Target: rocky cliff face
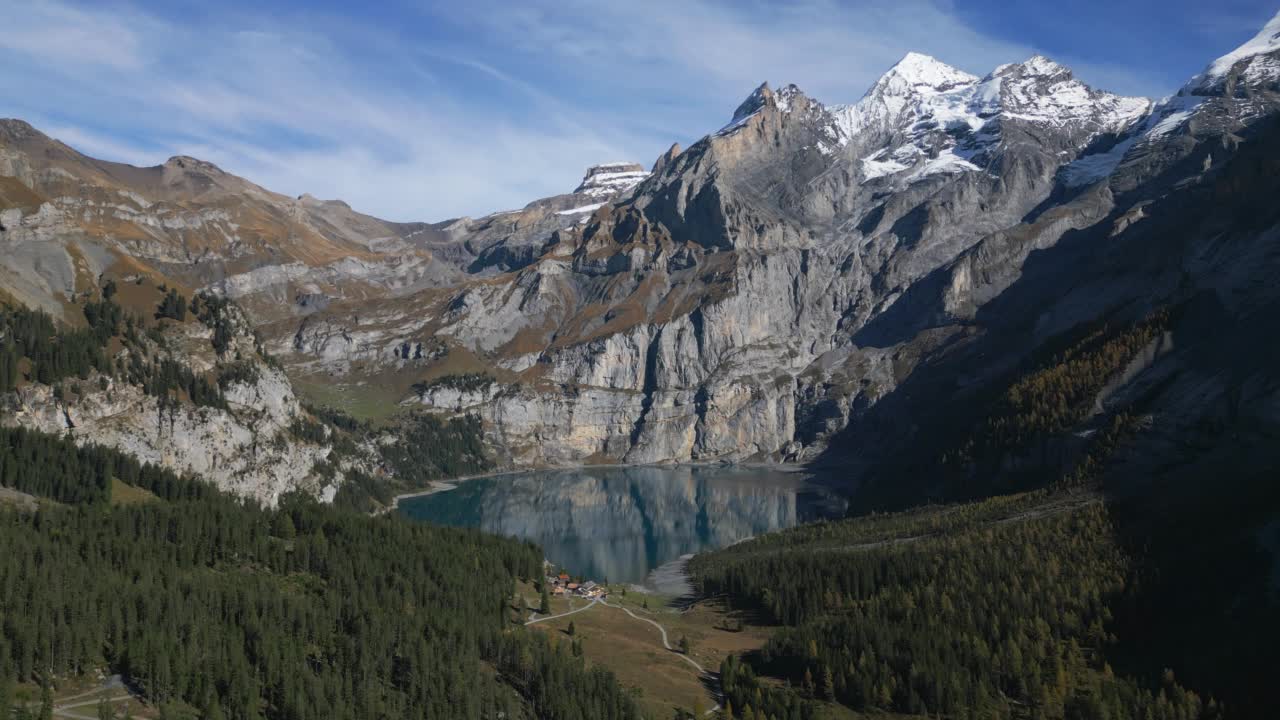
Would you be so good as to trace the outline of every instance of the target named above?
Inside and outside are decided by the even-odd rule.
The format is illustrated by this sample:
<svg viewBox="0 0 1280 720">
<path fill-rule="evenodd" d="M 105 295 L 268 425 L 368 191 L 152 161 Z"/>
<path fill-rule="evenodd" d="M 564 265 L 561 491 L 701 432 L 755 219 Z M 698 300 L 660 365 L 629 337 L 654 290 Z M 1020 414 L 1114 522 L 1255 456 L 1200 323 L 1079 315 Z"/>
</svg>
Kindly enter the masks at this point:
<svg viewBox="0 0 1280 720">
<path fill-rule="evenodd" d="M 407 406 L 483 417 L 493 449 L 516 465 L 816 458 L 835 438 L 869 437 L 900 408 L 927 414 L 928 395 L 912 389 L 941 362 L 968 357 L 949 378 L 964 386 L 983 386 L 1052 335 L 1079 324 L 1185 299 L 1196 290 L 1253 295 L 1258 245 L 1242 256 L 1221 257 L 1210 227 L 1153 223 L 1155 216 L 1182 217 L 1211 193 L 1257 192 L 1226 172 L 1266 134 L 1280 105 L 1280 63 L 1273 21 L 1256 40 L 1215 62 L 1174 96 L 1155 104 L 1091 89 L 1060 64 L 1039 56 L 974 77 L 919 53 L 906 56 L 853 105 L 824 105 L 793 86 L 756 89 L 721 128 L 686 149 L 672 147 L 648 172 L 630 163 L 592 167 L 577 190 L 512 211 L 433 224 L 394 225 L 358 215 L 340 203 L 285 199 L 184 157 L 150 170 L 96 163 L 19 124 L 9 123 L 0 138 L 0 173 L 15 178 L 4 209 L 5 287 L 19 298 L 53 307 L 82 277 L 114 263 L 137 263 L 239 299 L 291 374 L 336 383 L 385 382 Z M 1044 257 L 1088 257 L 1164 258 L 1164 265 L 1077 263 L 1058 277 L 1043 267 Z M 1161 244 L 1155 226 L 1177 234 L 1181 245 Z M 464 375 L 484 382 L 432 383 Z"/>
<path fill-rule="evenodd" d="M 1143 218 L 1151 199 L 1208 179 L 1205 174 L 1232 156 L 1241 137 L 1275 112 L 1275 96 L 1266 80 L 1205 91 L 1202 82 L 1159 104 L 1097 92 L 1074 79 L 1068 69 L 1041 57 L 973 77 L 914 54 L 892 69 L 857 105 L 827 108 L 791 86 L 775 92 L 764 85 L 742 104 L 726 127 L 664 162 L 630 199 L 601 210 L 581 232 L 561 233 L 540 260 L 503 285 L 463 290 L 451 298 L 436 331 L 521 373 L 510 390 L 472 405 L 492 423 L 511 452 L 524 462 L 557 463 L 601 459 L 644 462 L 750 458 L 808 459 L 822 452 L 832 434 L 854 424 L 909 377 L 922 359 L 964 343 L 1000 318 L 981 318 L 983 308 L 1021 280 L 1029 258 L 1081 234 L 1110 237 Z M 1114 309 L 1100 301 L 1062 311 L 1059 328 L 1090 320 Z M 1269 62 L 1254 55 L 1231 64 L 1237 75 Z"/>
<path fill-rule="evenodd" d="M 123 383 L 108 383 L 105 389 L 66 401 L 56 399 L 48 386 L 34 385 L 5 400 L 6 422 L 55 434 L 69 434 L 79 443 L 91 443 L 123 450 L 143 461 L 209 480 L 225 490 L 272 505 L 285 493 L 297 489 L 330 500 L 337 490 L 336 482 L 323 480 L 314 467 L 328 458 L 329 447 L 297 441 L 289 432 L 289 425 L 300 416 L 300 408 L 282 372 L 270 369 L 254 383 L 230 387 L 228 410 L 181 405 L 167 407 L 159 398 L 146 395 L 139 387 Z"/>
<path fill-rule="evenodd" d="M 219 375 L 220 402 L 199 404 L 177 392 L 158 392 L 146 385 L 156 383 L 154 375 L 143 382 L 131 382 L 128 372 L 109 374 L 93 371 L 80 378 L 51 384 L 30 382 L 0 396 L 0 423 L 68 436 L 81 444 L 96 444 L 123 450 L 143 461 L 208 480 L 222 488 L 273 506 L 283 493 L 300 490 L 329 501 L 343 481 L 343 466 L 352 467 L 354 459 L 339 463 L 327 442 L 299 439 L 291 429 L 306 416 L 285 373 L 259 356 L 247 319 L 231 306 L 223 309 L 227 331 L 223 354 L 214 353 L 212 341 L 215 331 L 198 322 L 166 322 L 153 327 L 146 337 L 122 344 L 110 343 L 112 364 L 124 369 L 137 363 L 173 361 L 199 375 Z M 230 362 L 237 372 L 226 372 Z M 336 467 L 321 472 L 328 463 Z"/>
<path fill-rule="evenodd" d="M 415 307 L 415 320 L 378 324 L 440 339 L 490 362 L 501 390 L 461 402 L 429 395 L 411 400 L 444 410 L 478 412 L 491 424 L 501 446 L 522 464 L 558 464 L 599 460 L 634 462 L 811 458 L 856 414 L 893 389 L 918 358 L 959 330 L 928 327 L 972 310 L 976 293 L 959 270 L 947 304 L 906 312 L 935 274 L 987 237 L 1016 227 L 1055 190 L 1058 169 L 1144 116 L 1150 103 L 1093 91 L 1044 57 L 998 69 L 985 79 L 974 78 L 923 56 L 910 55 L 854 106 L 827 108 L 793 87 L 756 89 L 724 128 L 682 152 L 668 153 L 630 198 L 599 208 L 585 226 L 557 231 L 536 260 L 516 273 L 479 285 L 466 285 Z M 1029 226 L 1042 245 L 1105 214 L 1096 201 L 1048 214 Z M 987 265 L 966 272 L 988 274 Z"/>
</svg>

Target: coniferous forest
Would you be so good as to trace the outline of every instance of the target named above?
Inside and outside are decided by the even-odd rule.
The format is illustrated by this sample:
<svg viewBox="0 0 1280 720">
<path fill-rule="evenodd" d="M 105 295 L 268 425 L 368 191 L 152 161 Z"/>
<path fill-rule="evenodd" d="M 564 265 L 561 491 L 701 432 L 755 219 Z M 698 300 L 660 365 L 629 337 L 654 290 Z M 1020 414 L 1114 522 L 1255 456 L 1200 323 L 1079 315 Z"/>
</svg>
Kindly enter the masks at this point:
<svg viewBox="0 0 1280 720">
<path fill-rule="evenodd" d="M 1174 720 L 1267 716 L 1267 684 L 1280 663 L 1280 620 L 1270 608 L 1270 561 L 1250 549 L 1251 522 L 1266 515 L 1279 501 L 1270 476 L 1229 480 L 1232 499 L 1209 501 L 1197 493 L 1176 497 L 1186 488 L 1166 488 L 1170 498 L 1141 498 L 1109 503 L 1090 492 L 1039 493 L 801 527 L 695 557 L 689 568 L 704 591 L 762 611 L 783 626 L 760 652 L 720 667 L 726 694 L 738 717 L 811 718 L 817 701 L 835 702 L 857 710 L 962 718 L 1148 718 Z M 785 679 L 786 689 L 758 680 L 759 674 Z"/>
<path fill-rule="evenodd" d="M 79 448 L 60 438 L 18 430 L 0 434 L 0 466 L 7 486 L 44 498 L 37 512 L 0 509 L 0 679 L 42 684 L 103 669 L 121 673 L 174 718 L 184 713 L 207 718 L 635 718 L 634 704 L 607 672 L 588 668 L 564 647 L 514 625 L 510 597 L 515 579 L 534 577 L 541 569 L 541 554 L 536 546 L 470 531 L 435 527 L 340 510 L 299 497 L 286 497 L 278 510 L 265 509 L 101 448 Z M 136 485 L 158 496 L 152 503 L 112 505 L 112 480 Z"/>
</svg>

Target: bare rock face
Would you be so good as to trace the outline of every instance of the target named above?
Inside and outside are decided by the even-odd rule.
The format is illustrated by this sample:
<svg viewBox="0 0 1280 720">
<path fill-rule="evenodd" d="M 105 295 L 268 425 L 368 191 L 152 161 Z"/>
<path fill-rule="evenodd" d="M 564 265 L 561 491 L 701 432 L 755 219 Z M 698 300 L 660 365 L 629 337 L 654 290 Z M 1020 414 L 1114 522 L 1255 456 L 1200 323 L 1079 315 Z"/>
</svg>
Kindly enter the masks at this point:
<svg viewBox="0 0 1280 720">
<path fill-rule="evenodd" d="M 18 395 L 9 409 L 8 422 L 49 433 L 69 434 L 79 443 L 92 443 L 122 450 L 145 462 L 208 479 L 220 488 L 273 506 L 282 493 L 300 489 L 320 497 L 331 497 L 337 488 L 326 486 L 312 468 L 330 454 L 327 447 L 295 442 L 287 428 L 299 410 L 287 380 L 280 371 L 269 371 L 256 384 L 234 386 L 229 394 L 231 410 L 188 406 L 164 407 L 158 398 L 145 395 L 139 387 L 120 383 L 69 403 L 55 401 L 48 386 L 33 386 Z"/>
<path fill-rule="evenodd" d="M 78 444 L 95 444 L 119 449 L 143 461 L 205 479 L 223 489 L 273 506 L 286 491 L 299 490 L 330 500 L 336 491 L 342 476 L 323 477 L 315 466 L 330 460 L 331 449 L 327 445 L 298 441 L 289 428 L 303 413 L 285 372 L 254 360 L 252 374 L 223 388 L 227 409 L 176 402 L 165 402 L 136 385 L 95 374 L 74 384 L 77 391 L 60 400 L 49 385 L 32 384 L 2 398 L 4 423 L 71 437 Z M 171 341 L 189 348 L 208 343 L 209 331 L 198 324 L 170 328 Z M 232 353 L 252 358 L 252 337 L 242 334 L 232 339 Z M 184 356 L 188 365 L 202 371 L 206 358 L 196 351 Z"/>
<path fill-rule="evenodd" d="M 484 388 L 438 385 L 405 395 L 403 404 L 483 417 L 494 451 L 517 465 L 815 458 L 835 437 L 873 437 L 892 407 L 927 414 L 931 394 L 914 389 L 941 359 L 974 353 L 972 362 L 939 382 L 979 388 L 1019 361 L 1039 342 L 1078 324 L 1175 300 L 1195 288 L 1249 294 L 1254 270 L 1213 253 L 1210 227 L 1177 247 L 1182 255 L 1157 268 L 1111 256 L 1158 257 L 1167 250 L 1150 230 L 1180 207 L 1202 207 L 1204 193 L 1252 193 L 1239 157 L 1269 132 L 1280 104 L 1274 21 L 1252 42 L 1217 61 L 1176 95 L 1157 104 L 1089 88 L 1062 65 L 1040 55 L 976 77 L 914 52 L 893 67 L 855 104 L 826 106 L 793 86 L 756 88 L 722 127 L 684 149 L 674 145 L 647 174 L 639 164 L 615 163 L 590 168 L 577 190 L 483 217 L 399 225 L 362 216 L 338 202 L 282 198 L 185 157 L 151 170 L 95 164 L 33 130 L 10 123 L 0 135 L 0 170 L 19 181 L 0 218 L 5 286 L 17 296 L 54 303 L 86 266 L 126 256 L 238 298 L 290 372 L 398 379 L 402 385 L 454 375 L 484 375 Z M 1043 266 L 1044 257 L 1073 258 L 1058 276 Z M 284 249 L 264 252 L 268 235 Z"/>
<path fill-rule="evenodd" d="M 824 107 L 795 88 L 758 88 L 735 112 L 728 125 L 683 151 L 665 154 L 632 198 L 599 211 L 585 227 L 561 232 L 540 258 L 504 283 L 460 292 L 434 331 L 517 372 L 507 392 L 474 403 L 517 462 L 545 464 L 606 459 L 627 462 L 813 458 L 834 434 L 859 423 L 881 399 L 894 393 L 923 359 L 969 339 L 974 324 L 998 323 L 983 310 L 1023 280 L 1030 257 L 1080 235 L 1113 235 L 1142 220 L 1145 196 L 1193 179 L 1234 152 L 1234 134 L 1253 126 L 1277 107 L 1264 82 L 1245 102 L 1162 104 L 1100 92 L 1077 81 L 1068 69 L 1041 56 L 997 69 L 980 79 L 923 56 L 911 55 L 853 106 Z M 1106 306 L 1100 301 L 1062 310 L 1056 326 L 1095 318 Z"/>
<path fill-rule="evenodd" d="M 775 91 L 764 84 L 745 100 L 725 127 L 686 150 L 666 153 L 631 199 L 600 210 L 585 227 L 561 232 L 555 247 L 506 282 L 460 292 L 432 330 L 475 352 L 502 359 L 523 338 L 513 390 L 468 408 L 482 414 L 517 462 L 545 464 L 599 460 L 642 462 L 809 458 L 824 449 L 826 439 L 892 388 L 917 359 L 950 335 L 928 329 L 963 320 L 1012 281 L 1025 254 L 1107 213 L 1109 198 L 1097 193 L 1014 231 L 1054 190 L 1056 173 L 1100 136 L 1121 131 L 1144 114 L 1149 103 L 1088 90 L 1060 66 L 1042 58 L 999 69 L 983 80 L 914 54 L 895 67 L 857 106 L 828 108 L 791 86 Z"/>
</svg>

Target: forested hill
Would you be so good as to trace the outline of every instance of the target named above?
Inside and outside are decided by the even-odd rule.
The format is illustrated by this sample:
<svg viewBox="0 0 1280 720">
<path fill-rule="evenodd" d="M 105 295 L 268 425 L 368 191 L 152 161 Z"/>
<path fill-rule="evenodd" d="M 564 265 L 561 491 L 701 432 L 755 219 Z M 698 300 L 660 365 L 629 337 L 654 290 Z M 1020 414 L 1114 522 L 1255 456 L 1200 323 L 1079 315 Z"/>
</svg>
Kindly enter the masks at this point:
<svg viewBox="0 0 1280 720">
<path fill-rule="evenodd" d="M 444 417 L 410 410 L 375 422 L 356 419 L 335 408 L 314 406 L 300 400 L 274 358 L 265 351 L 237 304 L 224 297 L 199 292 L 191 297 L 142 277 L 127 282 L 100 278 L 65 306 L 62 322 L 44 312 L 10 304 L 0 296 L 0 424 L 65 434 L 79 442 L 114 447 L 179 473 L 189 473 L 229 491 L 272 504 L 281 493 L 297 490 L 368 512 L 389 505 L 396 492 L 423 488 L 431 480 L 481 472 L 493 466 L 481 441 L 482 429 L 476 416 Z"/>
<path fill-rule="evenodd" d="M 7 705 L 13 683 L 58 685 L 103 670 L 120 673 L 169 718 L 561 718 L 569 720 L 638 718 L 636 707 L 610 676 L 514 623 L 509 604 L 516 579 L 536 577 L 543 554 L 533 545 L 465 530 L 441 528 L 323 506 L 295 493 L 272 511 L 98 446 L 78 447 L 61 438 L 18 429 L 0 429 L 0 478 L 6 486 L 39 497 L 37 511 L 0 506 L 0 703 Z"/>
<path fill-rule="evenodd" d="M 693 559 L 689 568 L 706 594 L 727 594 L 739 607 L 759 609 L 783 625 L 761 652 L 722 666 L 722 682 L 737 717 L 811 718 L 825 701 L 864 711 L 953 718 L 1149 718 L 1155 720 L 1274 717 L 1273 677 L 1280 664 L 1280 618 L 1274 561 L 1276 524 L 1268 519 L 1280 503 L 1272 474 L 1222 476 L 1209 495 L 1194 484 L 1162 486 L 1159 493 L 1106 500 L 1092 490 L 1049 491 L 808 526 L 766 536 Z M 763 674 L 787 680 L 787 689 L 757 679 Z"/>
</svg>

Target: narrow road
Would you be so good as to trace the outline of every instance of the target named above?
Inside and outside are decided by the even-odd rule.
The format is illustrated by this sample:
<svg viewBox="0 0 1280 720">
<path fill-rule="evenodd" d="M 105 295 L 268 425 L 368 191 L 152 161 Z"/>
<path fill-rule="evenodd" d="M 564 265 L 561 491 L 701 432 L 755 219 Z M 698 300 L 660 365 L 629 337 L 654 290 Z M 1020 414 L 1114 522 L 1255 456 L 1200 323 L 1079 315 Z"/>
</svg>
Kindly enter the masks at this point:
<svg viewBox="0 0 1280 720">
<path fill-rule="evenodd" d="M 545 621 L 564 617 L 584 611 L 592 607 L 597 604 L 608 604 L 602 602 L 598 597 L 590 603 L 580 608 L 563 613 L 541 617 L 529 620 L 525 622 L 526 626 Z"/>
<path fill-rule="evenodd" d="M 53 715 L 57 717 L 67 718 L 71 720 L 96 720 L 96 714 L 92 716 L 71 712 L 71 709 L 97 705 L 102 698 L 97 699 L 68 704 L 65 703 L 57 706 L 53 709 Z M 112 704 L 122 701 L 133 700 L 132 695 L 126 694 L 115 697 L 107 698 L 108 703 Z"/>
<path fill-rule="evenodd" d="M 654 620 L 638 616 L 628 608 L 618 605 L 612 605 L 606 602 L 602 602 L 607 606 L 621 610 L 633 618 L 650 624 L 658 629 L 661 635 L 663 645 L 668 651 L 677 652 L 669 643 L 667 632 L 663 626 Z M 707 672 L 701 665 L 683 653 L 677 653 L 677 655 L 697 669 L 701 673 Z"/>
<path fill-rule="evenodd" d="M 664 648 L 673 653 L 698 670 L 699 675 L 708 675 L 709 673 L 697 662 L 684 653 L 678 652 L 670 645 L 667 632 L 664 626 L 654 620 L 638 616 L 628 608 L 620 605 L 614 605 L 601 601 L 605 606 L 621 610 L 634 619 L 647 623 L 657 628 L 661 634 L 661 638 Z M 721 709 L 718 702 L 704 714 L 709 715 Z"/>
<path fill-rule="evenodd" d="M 96 707 L 103 698 L 104 691 L 115 689 L 120 689 L 118 685 L 109 684 L 107 686 L 64 698 L 56 702 L 52 710 L 53 716 L 78 720 L 94 720 L 95 716 L 84 715 L 71 711 L 74 709 L 92 706 Z M 106 698 L 107 702 L 112 704 L 135 699 L 127 691 L 123 694 Z M 40 702 L 27 703 L 27 708 L 38 708 Z M 90 699 L 82 699 L 94 696 Z"/>
</svg>

